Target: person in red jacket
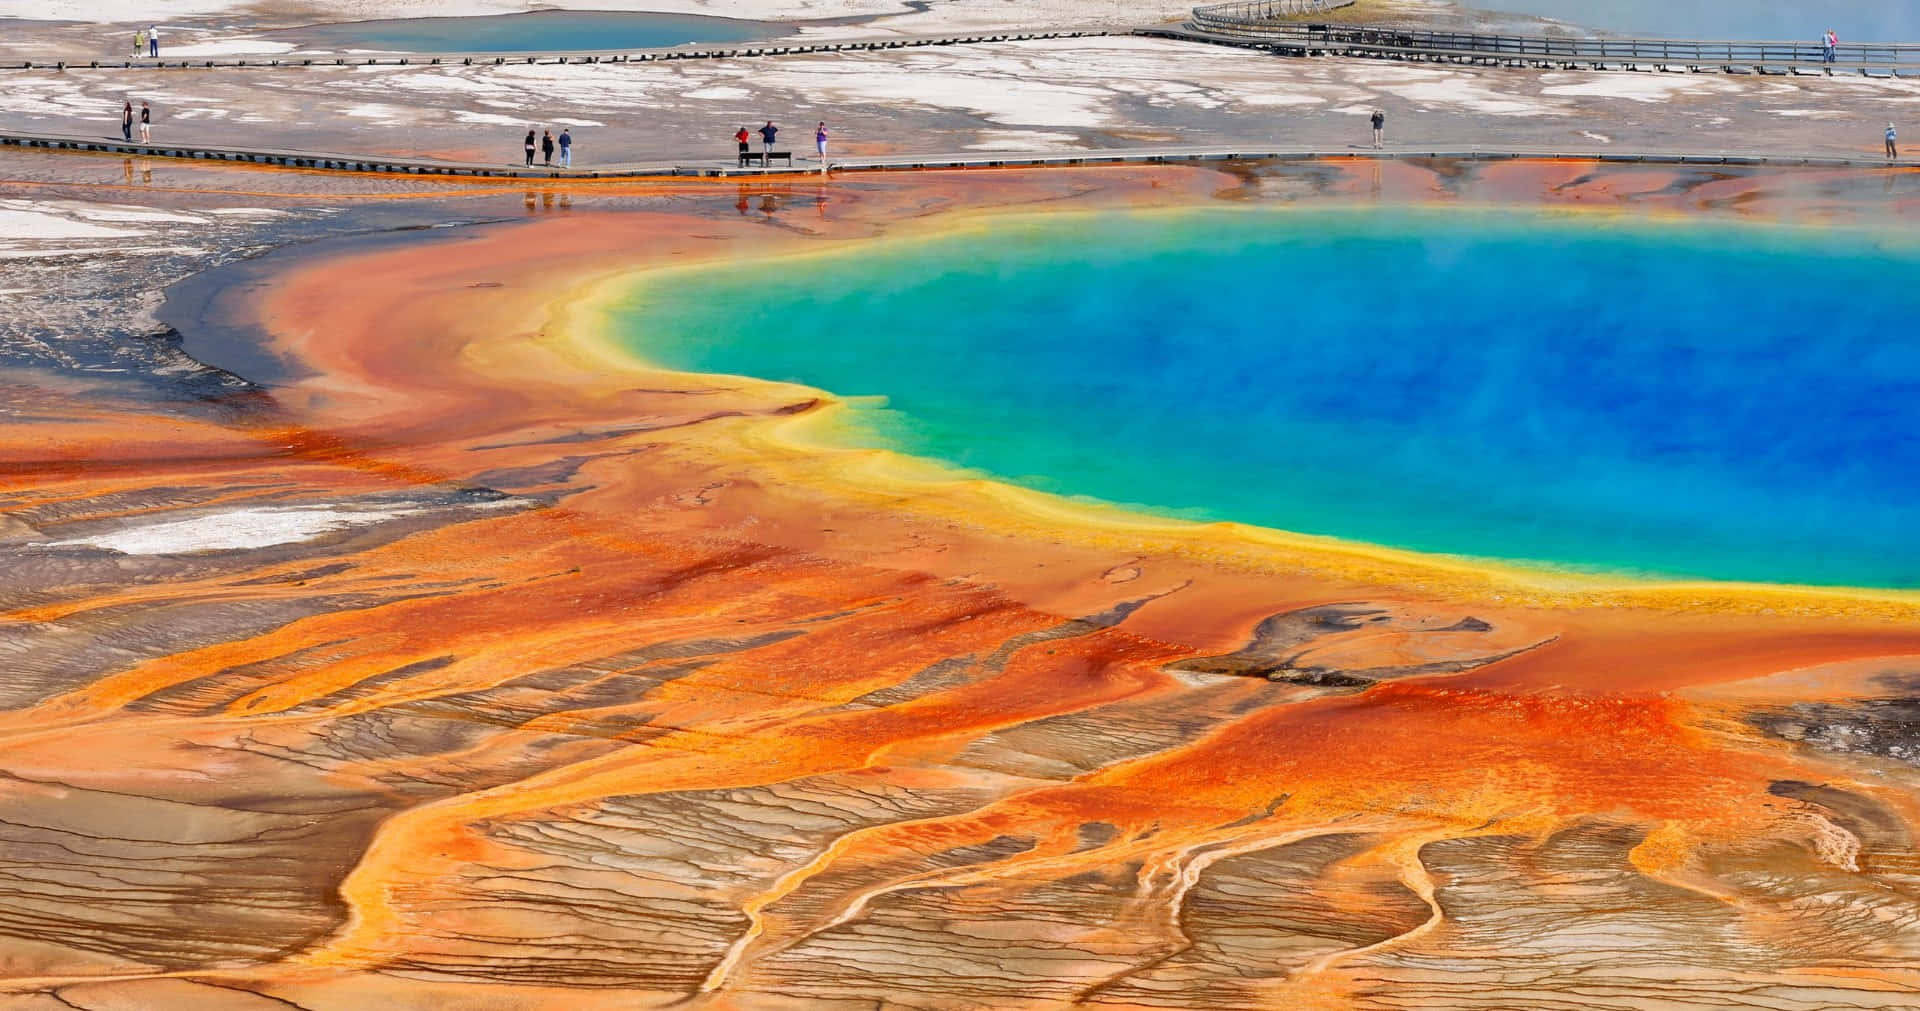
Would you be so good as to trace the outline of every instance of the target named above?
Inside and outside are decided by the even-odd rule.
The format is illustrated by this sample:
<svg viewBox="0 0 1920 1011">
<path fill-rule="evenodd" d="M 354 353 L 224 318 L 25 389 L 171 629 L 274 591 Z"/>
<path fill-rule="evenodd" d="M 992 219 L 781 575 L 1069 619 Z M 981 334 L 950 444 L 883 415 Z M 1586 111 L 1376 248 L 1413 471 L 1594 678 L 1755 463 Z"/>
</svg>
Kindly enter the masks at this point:
<svg viewBox="0 0 1920 1011">
<path fill-rule="evenodd" d="M 746 163 L 750 142 L 751 134 L 743 124 L 733 136 L 738 145 L 738 164 L 743 167 Z"/>
</svg>

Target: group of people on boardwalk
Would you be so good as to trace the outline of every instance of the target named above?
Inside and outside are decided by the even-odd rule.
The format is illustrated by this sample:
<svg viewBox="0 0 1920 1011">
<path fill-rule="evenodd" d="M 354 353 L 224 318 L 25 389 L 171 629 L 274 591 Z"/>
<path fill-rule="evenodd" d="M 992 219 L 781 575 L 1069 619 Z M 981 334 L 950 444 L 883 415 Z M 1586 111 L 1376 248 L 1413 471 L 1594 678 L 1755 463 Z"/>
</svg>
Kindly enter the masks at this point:
<svg viewBox="0 0 1920 1011">
<path fill-rule="evenodd" d="M 557 140 L 550 130 L 542 130 L 537 146 L 543 155 L 545 165 L 552 168 L 555 164 L 554 158 L 557 148 L 560 158 L 559 167 L 570 167 L 573 142 L 569 129 L 563 128 Z M 525 136 L 523 144 L 525 157 L 525 166 L 533 167 L 536 149 L 536 139 L 534 130 L 530 128 Z"/>
<path fill-rule="evenodd" d="M 738 146 L 738 165 L 744 167 L 751 156 L 751 139 L 754 134 L 758 134 L 762 144 L 761 162 L 763 166 L 768 166 L 773 155 L 779 128 L 769 119 L 762 127 L 750 132 L 743 124 L 733 136 Z M 814 138 L 818 160 L 825 171 L 829 132 L 824 120 L 817 124 Z"/>
<path fill-rule="evenodd" d="M 143 101 L 137 114 L 137 120 L 141 143 L 150 143 L 152 112 L 149 102 Z M 131 101 L 127 100 L 123 104 L 121 119 L 121 127 L 124 140 L 130 142 L 133 138 L 133 133 L 136 120 L 136 112 Z"/>
<path fill-rule="evenodd" d="M 152 58 L 157 58 L 160 54 L 159 31 L 156 25 L 136 31 L 134 54 L 136 58 L 144 53 Z"/>
</svg>

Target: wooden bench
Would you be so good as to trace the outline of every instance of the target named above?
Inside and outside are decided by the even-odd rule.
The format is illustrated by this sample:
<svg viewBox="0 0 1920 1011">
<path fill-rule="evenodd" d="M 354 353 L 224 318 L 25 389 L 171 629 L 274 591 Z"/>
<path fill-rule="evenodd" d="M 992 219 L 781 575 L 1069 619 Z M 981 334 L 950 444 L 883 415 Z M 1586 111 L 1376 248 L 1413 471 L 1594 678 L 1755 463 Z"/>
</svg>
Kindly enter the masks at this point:
<svg viewBox="0 0 1920 1011">
<path fill-rule="evenodd" d="M 790 168 L 793 164 L 791 151 L 781 151 L 763 152 L 750 151 L 739 154 L 739 167 L 745 167 L 750 164 L 757 163 L 764 168 L 769 168 L 772 160 L 783 160 Z"/>
</svg>

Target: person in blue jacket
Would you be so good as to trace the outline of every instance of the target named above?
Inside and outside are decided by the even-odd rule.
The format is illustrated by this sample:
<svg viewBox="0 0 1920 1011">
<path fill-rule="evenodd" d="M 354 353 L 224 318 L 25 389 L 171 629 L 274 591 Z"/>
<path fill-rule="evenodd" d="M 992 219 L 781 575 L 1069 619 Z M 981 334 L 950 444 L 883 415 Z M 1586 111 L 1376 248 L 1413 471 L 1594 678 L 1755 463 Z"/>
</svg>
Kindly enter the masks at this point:
<svg viewBox="0 0 1920 1011">
<path fill-rule="evenodd" d="M 778 130 L 770 119 L 764 126 L 757 131 L 761 136 L 763 144 L 763 153 L 770 155 L 773 149 Z"/>
<path fill-rule="evenodd" d="M 561 167 L 570 167 L 571 161 L 571 148 L 573 143 L 569 129 L 564 128 L 558 139 L 558 144 L 560 156 Z"/>
</svg>

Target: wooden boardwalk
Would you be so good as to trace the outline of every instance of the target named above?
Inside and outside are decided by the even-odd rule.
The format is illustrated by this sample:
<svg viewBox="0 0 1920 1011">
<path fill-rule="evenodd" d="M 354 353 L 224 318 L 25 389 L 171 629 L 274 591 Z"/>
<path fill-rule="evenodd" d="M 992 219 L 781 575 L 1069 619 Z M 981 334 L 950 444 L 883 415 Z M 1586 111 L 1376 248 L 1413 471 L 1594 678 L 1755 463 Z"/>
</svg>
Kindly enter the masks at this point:
<svg viewBox="0 0 1920 1011">
<path fill-rule="evenodd" d="M 1270 5 L 1271 0 L 1253 2 L 1195 8 L 1193 21 L 1183 25 L 1138 29 L 1137 34 L 1267 50 L 1290 57 L 1323 56 L 1454 63 L 1521 68 L 1744 74 L 1768 76 L 1823 76 L 1829 73 L 1886 78 L 1920 77 L 1920 44 L 1845 43 L 1836 46 L 1830 63 L 1822 46 L 1812 42 L 1722 41 L 1491 34 L 1374 26 L 1279 22 L 1253 15 Z"/>
<path fill-rule="evenodd" d="M 0 61 L 0 70 L 41 70 L 74 71 L 106 69 L 184 70 L 231 69 L 290 69 L 375 66 L 623 64 L 685 60 L 702 60 L 908 49 L 924 47 L 1129 35 L 1129 29 L 1079 28 L 1046 30 L 1009 31 L 796 42 L 768 41 L 711 46 L 696 44 L 665 48 L 593 52 L 547 51 L 513 53 L 450 53 L 428 54 L 402 52 L 341 54 L 292 53 L 271 56 L 175 57 L 117 59 Z"/>
<path fill-rule="evenodd" d="M 1023 153 L 985 152 L 832 158 L 825 167 L 833 174 L 928 170 L 1001 169 L 1226 162 L 1407 159 L 1494 161 L 1527 159 L 1687 165 L 1858 167 L 1913 166 L 1912 160 L 1895 164 L 1879 158 L 1779 152 L 1618 151 L 1549 147 L 1453 148 L 1430 146 L 1397 146 L 1384 150 L 1338 147 L 1286 148 L 1274 146 L 1167 146 Z M 822 165 L 804 160 L 791 167 L 739 167 L 734 158 L 578 166 L 573 168 L 448 161 L 379 155 L 167 143 L 145 144 L 110 138 L 0 131 L 0 149 L 154 158 L 311 171 L 510 181 L 556 180 L 737 179 L 820 175 Z"/>
<path fill-rule="evenodd" d="M 619 64 L 901 50 L 928 47 L 1129 35 L 1260 50 L 1291 57 L 1327 56 L 1530 68 L 1816 76 L 1829 72 L 1885 78 L 1920 78 L 1920 44 L 1841 44 L 1833 64 L 1826 64 L 1820 47 L 1811 43 L 1616 39 L 1604 37 L 1513 36 L 1381 27 L 1275 22 L 1240 16 L 1240 11 L 1263 9 L 1290 0 L 1256 0 L 1250 3 L 1194 8 L 1194 21 L 1133 28 L 1096 27 L 793 42 L 777 41 L 597 52 L 551 51 L 513 53 L 291 53 L 271 56 L 0 61 L 0 69 L 73 71 L 130 69 L 159 71 L 307 69 L 377 66 L 475 66 Z"/>
</svg>

